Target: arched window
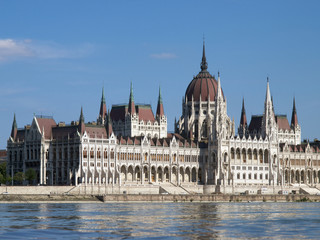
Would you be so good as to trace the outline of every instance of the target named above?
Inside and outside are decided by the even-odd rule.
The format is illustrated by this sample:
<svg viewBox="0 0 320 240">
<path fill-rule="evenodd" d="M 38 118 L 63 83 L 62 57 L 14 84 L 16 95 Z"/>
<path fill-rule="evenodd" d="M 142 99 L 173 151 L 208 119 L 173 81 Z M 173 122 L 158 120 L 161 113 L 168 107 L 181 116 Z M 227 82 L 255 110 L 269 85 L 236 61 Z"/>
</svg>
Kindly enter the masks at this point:
<svg viewBox="0 0 320 240">
<path fill-rule="evenodd" d="M 94 150 L 95 149 L 91 148 L 90 153 L 90 158 L 94 158 Z"/>
<path fill-rule="evenodd" d="M 238 147 L 236 150 L 237 159 L 240 160 L 240 149 Z"/>
<path fill-rule="evenodd" d="M 231 159 L 234 159 L 235 157 L 235 153 L 234 148 L 231 148 Z"/>
<path fill-rule="evenodd" d="M 257 151 L 257 149 L 254 149 L 253 153 L 253 157 L 255 161 L 256 160 L 258 159 L 257 154 L 258 156 Z"/>
<path fill-rule="evenodd" d="M 252 150 L 250 149 L 249 148 L 247 153 L 248 157 L 248 160 L 252 160 Z"/>
<path fill-rule="evenodd" d="M 245 149 L 242 149 L 242 159 L 243 163 L 246 163 L 246 153 Z"/>
<path fill-rule="evenodd" d="M 267 148 L 264 152 L 264 163 L 268 163 L 269 161 L 269 156 Z"/>
<path fill-rule="evenodd" d="M 259 159 L 260 163 L 263 163 L 263 152 L 261 148 L 259 151 Z"/>
<path fill-rule="evenodd" d="M 83 151 L 83 158 L 87 158 L 87 150 L 86 147 Z"/>
<path fill-rule="evenodd" d="M 114 159 L 114 151 L 115 150 L 111 149 L 111 159 Z"/>
</svg>

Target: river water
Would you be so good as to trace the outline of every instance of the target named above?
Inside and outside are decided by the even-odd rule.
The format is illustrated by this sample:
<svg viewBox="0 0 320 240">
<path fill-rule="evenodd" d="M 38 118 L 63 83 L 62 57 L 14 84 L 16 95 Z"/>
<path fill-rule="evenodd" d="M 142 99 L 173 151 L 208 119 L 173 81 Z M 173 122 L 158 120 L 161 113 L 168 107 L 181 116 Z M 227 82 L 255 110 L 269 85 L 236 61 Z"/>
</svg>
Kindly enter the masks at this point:
<svg viewBox="0 0 320 240">
<path fill-rule="evenodd" d="M 320 239 L 320 203 L 144 203 L 58 203 L 0 204 L 0 239 L 97 239 L 113 238 L 120 239 L 227 239 L 233 238 L 238 239 L 258 238 L 263 239 Z"/>
</svg>

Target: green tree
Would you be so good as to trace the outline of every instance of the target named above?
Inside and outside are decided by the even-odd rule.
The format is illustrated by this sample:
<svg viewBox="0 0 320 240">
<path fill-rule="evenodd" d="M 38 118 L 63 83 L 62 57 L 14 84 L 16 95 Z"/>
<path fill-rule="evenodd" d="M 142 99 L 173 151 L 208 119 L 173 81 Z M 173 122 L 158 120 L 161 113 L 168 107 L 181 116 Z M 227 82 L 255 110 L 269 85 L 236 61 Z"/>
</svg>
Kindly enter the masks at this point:
<svg viewBox="0 0 320 240">
<path fill-rule="evenodd" d="M 1 184 L 5 184 L 6 182 L 6 180 L 3 174 L 1 172 L 0 174 L 0 182 Z"/>
<path fill-rule="evenodd" d="M 6 162 L 4 162 L 0 164 L 0 183 L 5 184 L 7 180 L 6 177 L 7 173 L 6 172 Z"/>
<path fill-rule="evenodd" d="M 23 172 L 18 172 L 14 175 L 13 179 L 15 182 L 16 183 L 19 185 L 20 184 L 22 184 L 25 177 Z"/>
<path fill-rule="evenodd" d="M 0 164 L 0 173 L 4 176 L 6 176 L 6 162 L 4 162 Z"/>
<path fill-rule="evenodd" d="M 28 168 L 30 169 L 27 169 L 25 176 L 26 180 L 30 181 L 29 182 L 29 184 L 32 184 L 33 182 L 36 178 L 36 171 L 32 168 Z"/>
</svg>

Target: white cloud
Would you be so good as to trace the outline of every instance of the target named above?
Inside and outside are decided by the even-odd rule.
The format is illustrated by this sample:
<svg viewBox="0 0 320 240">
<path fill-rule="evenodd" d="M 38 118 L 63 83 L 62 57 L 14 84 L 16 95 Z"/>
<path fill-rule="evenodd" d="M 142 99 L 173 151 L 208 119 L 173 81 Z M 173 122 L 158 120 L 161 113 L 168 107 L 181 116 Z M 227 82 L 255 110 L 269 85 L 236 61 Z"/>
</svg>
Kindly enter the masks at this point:
<svg viewBox="0 0 320 240">
<path fill-rule="evenodd" d="M 161 53 L 159 54 L 151 54 L 150 56 L 151 58 L 160 59 L 172 59 L 177 57 L 175 54 L 171 53 Z"/>
<path fill-rule="evenodd" d="M 32 50 L 27 47 L 25 42 L 23 41 L 16 41 L 12 39 L 0 39 L 0 61 L 3 61 L 18 57 L 30 57 L 34 56 Z"/>
<path fill-rule="evenodd" d="M 2 62 L 19 59 L 26 58 L 52 59 L 65 58 L 77 58 L 82 57 L 92 52 L 94 49 L 93 45 L 89 44 L 83 44 L 79 46 L 65 47 L 53 42 L 46 42 L 34 41 L 30 39 L 19 40 L 9 39 L 0 39 L 0 62 Z"/>
</svg>

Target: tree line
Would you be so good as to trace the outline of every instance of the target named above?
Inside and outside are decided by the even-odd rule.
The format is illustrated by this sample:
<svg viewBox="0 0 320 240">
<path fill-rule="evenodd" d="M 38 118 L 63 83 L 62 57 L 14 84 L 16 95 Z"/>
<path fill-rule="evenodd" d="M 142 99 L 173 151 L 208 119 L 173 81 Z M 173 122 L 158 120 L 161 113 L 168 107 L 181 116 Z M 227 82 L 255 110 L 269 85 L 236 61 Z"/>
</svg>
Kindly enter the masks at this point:
<svg viewBox="0 0 320 240">
<path fill-rule="evenodd" d="M 7 166 L 6 162 L 4 162 L 0 164 L 0 183 L 2 184 L 11 185 L 13 179 L 13 184 L 16 185 L 20 185 L 24 184 L 25 180 L 27 180 L 29 184 L 33 184 L 33 183 L 37 176 L 36 171 L 32 168 L 28 168 L 26 171 L 26 173 L 20 172 L 15 173 L 13 177 L 8 174 L 7 173 L 6 168 L 7 170 Z"/>
</svg>

